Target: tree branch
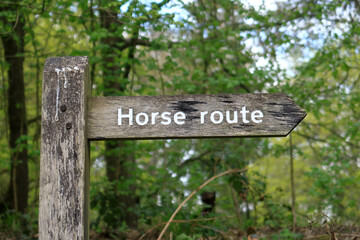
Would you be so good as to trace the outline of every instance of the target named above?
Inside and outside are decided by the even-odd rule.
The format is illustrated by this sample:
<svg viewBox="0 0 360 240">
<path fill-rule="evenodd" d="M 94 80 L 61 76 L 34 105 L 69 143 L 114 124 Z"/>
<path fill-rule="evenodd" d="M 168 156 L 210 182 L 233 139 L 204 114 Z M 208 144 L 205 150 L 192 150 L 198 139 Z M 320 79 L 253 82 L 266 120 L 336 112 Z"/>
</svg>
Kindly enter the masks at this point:
<svg viewBox="0 0 360 240">
<path fill-rule="evenodd" d="M 181 163 L 178 167 L 178 169 L 179 169 L 190 163 L 195 161 L 200 160 L 205 156 L 210 153 L 212 152 L 209 150 L 206 151 L 195 157 L 190 157 L 192 158 L 187 159 Z"/>
<path fill-rule="evenodd" d="M 41 116 L 36 116 L 35 118 L 31 119 L 30 118 L 27 122 L 27 125 L 29 125 L 36 122 L 41 120 Z"/>
<path fill-rule="evenodd" d="M 237 75 L 230 72 L 230 70 L 226 68 L 224 63 L 223 59 L 220 58 L 219 60 L 221 64 L 223 71 L 229 75 L 229 76 L 233 77 L 237 77 Z M 244 89 L 247 93 L 250 93 L 250 90 L 245 84 L 241 83 L 240 82 L 239 86 Z"/>
<path fill-rule="evenodd" d="M 186 203 L 187 201 L 191 199 L 193 195 L 194 195 L 212 181 L 216 179 L 225 175 L 234 173 L 243 172 L 247 170 L 246 168 L 242 169 L 232 169 L 219 174 L 215 176 L 214 176 L 206 181 L 196 189 L 180 204 L 167 223 L 160 234 L 157 240 L 161 240 L 162 237 L 166 231 L 170 224 L 173 220 L 176 215 Z"/>
<path fill-rule="evenodd" d="M 117 49 L 122 50 L 124 50 L 130 47 L 141 46 L 145 46 L 149 47 L 160 48 L 161 45 L 160 44 L 156 44 L 151 41 L 147 39 L 141 38 L 136 39 L 132 38 L 128 39 L 124 39 L 123 41 L 123 44 Z M 169 41 L 166 43 L 168 48 L 172 48 L 174 45 L 179 44 L 181 42 Z"/>
</svg>

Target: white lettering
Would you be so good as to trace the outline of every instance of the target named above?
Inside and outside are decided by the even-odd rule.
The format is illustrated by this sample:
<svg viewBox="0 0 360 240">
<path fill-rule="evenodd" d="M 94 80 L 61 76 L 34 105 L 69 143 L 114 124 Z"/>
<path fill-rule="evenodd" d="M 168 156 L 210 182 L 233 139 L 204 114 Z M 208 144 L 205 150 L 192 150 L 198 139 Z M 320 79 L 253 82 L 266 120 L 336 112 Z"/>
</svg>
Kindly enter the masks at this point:
<svg viewBox="0 0 360 240">
<path fill-rule="evenodd" d="M 173 114 L 170 112 L 147 112 L 149 113 L 141 112 L 135 115 L 133 108 L 128 108 L 128 113 L 124 113 L 123 108 L 118 108 L 118 125 L 122 125 L 126 123 L 124 121 L 128 122 L 128 125 L 133 125 L 134 120 L 137 125 L 143 126 L 149 124 L 153 125 L 157 124 L 168 125 L 172 124 L 172 120 L 176 125 L 184 125 L 186 122 L 186 114 L 183 112 L 176 112 Z M 264 113 L 260 110 L 251 111 L 247 109 L 247 106 L 243 106 L 240 111 L 231 110 L 217 111 L 204 111 L 200 112 L 200 124 L 205 124 L 205 120 L 206 121 L 210 120 L 211 123 L 216 124 L 221 124 L 225 119 L 227 124 L 235 124 L 241 121 L 246 124 L 252 122 L 259 124 L 263 122 Z"/>
<path fill-rule="evenodd" d="M 149 120 L 149 116 L 145 113 L 141 112 L 142 113 L 138 113 L 136 116 L 136 122 L 137 124 L 142 126 L 147 124 Z M 141 115 L 142 116 L 144 117 L 144 121 L 142 122 L 140 119 Z"/>
<path fill-rule="evenodd" d="M 230 111 L 226 111 L 226 121 L 229 123 L 238 123 L 238 116 L 237 111 L 233 111 L 234 115 L 234 117 L 231 121 L 230 116 Z"/>
<path fill-rule="evenodd" d="M 166 125 L 172 124 L 171 123 L 171 118 L 168 116 L 172 113 L 168 112 L 163 112 L 161 115 L 162 119 L 167 121 L 161 121 L 161 124 Z"/>
<path fill-rule="evenodd" d="M 263 117 L 263 113 L 259 110 L 256 110 L 252 112 L 251 115 L 251 120 L 255 123 L 261 123 L 262 121 L 262 119 L 255 119 L 257 118 L 261 118 Z"/>
<path fill-rule="evenodd" d="M 208 111 L 203 112 L 199 113 L 201 114 L 200 121 L 201 124 L 204 124 L 204 117 L 207 113 L 208 115 Z"/>
<path fill-rule="evenodd" d="M 122 114 L 122 110 L 120 107 L 118 110 L 118 125 L 122 125 L 122 118 L 128 118 L 129 120 L 129 125 L 133 125 L 133 110 L 131 107 L 129 110 L 129 114 Z"/>
<path fill-rule="evenodd" d="M 220 124 L 223 120 L 223 113 L 219 111 L 215 111 L 213 112 L 212 112 L 210 116 L 210 120 L 215 124 Z M 218 120 L 215 119 L 215 114 L 219 115 L 219 116 Z"/>
<path fill-rule="evenodd" d="M 181 125 L 185 123 L 185 121 L 180 121 L 178 120 L 182 120 L 186 119 L 186 117 L 184 113 L 182 112 L 178 112 L 174 114 L 174 122 L 179 125 Z"/>
<path fill-rule="evenodd" d="M 242 115 L 242 121 L 245 123 L 249 123 L 249 122 L 246 118 L 246 114 L 250 112 L 247 110 L 246 111 L 246 106 L 243 106 L 241 111 L 240 112 Z"/>
<path fill-rule="evenodd" d="M 156 116 L 159 115 L 159 112 L 153 112 L 155 113 L 151 113 L 151 124 L 154 125 L 155 123 Z"/>
</svg>

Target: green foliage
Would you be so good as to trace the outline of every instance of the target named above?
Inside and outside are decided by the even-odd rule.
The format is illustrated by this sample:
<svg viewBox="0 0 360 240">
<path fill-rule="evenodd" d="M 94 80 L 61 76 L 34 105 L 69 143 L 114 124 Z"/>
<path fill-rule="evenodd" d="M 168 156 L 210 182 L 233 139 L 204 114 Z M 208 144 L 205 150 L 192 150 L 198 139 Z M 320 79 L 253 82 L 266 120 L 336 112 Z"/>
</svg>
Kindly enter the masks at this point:
<svg viewBox="0 0 360 240">
<path fill-rule="evenodd" d="M 177 238 L 174 239 L 179 240 L 193 240 L 201 238 L 202 235 L 197 235 L 191 236 L 191 237 L 187 235 L 184 233 L 181 234 L 175 237 Z"/>
<path fill-rule="evenodd" d="M 126 229 L 126 223 L 122 219 L 124 218 L 126 206 L 119 204 L 119 196 L 122 192 L 122 194 L 131 194 L 128 192 L 123 193 L 125 188 L 121 189 L 120 186 L 121 182 L 109 182 L 105 179 L 100 183 L 98 183 L 92 187 L 90 193 L 91 199 L 90 208 L 97 210 L 98 215 L 95 221 L 90 226 L 100 232 L 104 229 L 114 235 L 122 230 Z M 116 190 L 120 188 L 120 189 L 121 193 L 118 193 Z"/>
<path fill-rule="evenodd" d="M 272 199 L 271 197 L 267 197 L 264 201 L 264 207 L 266 211 L 265 214 L 264 221 L 264 225 L 275 229 L 279 229 L 287 226 L 291 224 L 292 219 L 291 212 L 291 206 L 288 204 L 279 202 L 277 199 Z"/>
<path fill-rule="evenodd" d="M 281 230 L 278 234 L 274 234 L 271 238 L 271 239 L 276 240 L 282 240 L 289 239 L 287 240 L 298 239 L 302 239 L 302 235 L 301 234 L 293 233 L 287 229 L 283 229 L 285 230 Z"/>
<path fill-rule="evenodd" d="M 90 57 L 93 96 L 114 95 L 156 95 L 264 92 L 285 92 L 307 111 L 308 117 L 292 132 L 295 182 L 297 222 L 298 226 L 306 226 L 309 215 L 326 210 L 337 223 L 360 225 L 360 191 L 353 191 L 360 188 L 359 160 L 360 124 L 358 119 L 360 106 L 359 69 L 359 6 L 353 1 L 281 1 L 268 8 L 267 3 L 257 6 L 240 1 L 161 1 L 99 1 L 95 0 L 31 1 L 23 0 L 0 12 L 0 33 L 7 36 L 11 33 L 19 11 L 26 22 L 24 75 L 27 108 L 28 134 L 19 139 L 17 149 L 8 148 L 9 134 L 8 124 L 0 124 L 0 201 L 10 186 L 10 153 L 26 148 L 29 155 L 30 206 L 36 209 L 38 205 L 41 96 L 41 70 L 47 56 L 86 55 Z M 128 213 L 136 216 L 139 230 L 145 232 L 153 226 L 166 222 L 185 197 L 207 179 L 218 173 L 234 168 L 248 168 L 246 174 L 229 176 L 212 182 L 206 189 L 217 193 L 215 211 L 208 216 L 200 214 L 205 206 L 201 201 L 200 193 L 185 205 L 177 216 L 177 221 L 215 217 L 216 219 L 199 223 L 172 223 L 170 228 L 176 239 L 197 239 L 203 236 L 217 236 L 218 232 L 234 229 L 245 231 L 248 226 L 269 227 L 278 232 L 273 239 L 296 239 L 301 237 L 286 230 L 292 223 L 289 169 L 289 138 L 253 139 L 158 140 L 132 141 L 125 149 L 117 148 L 105 152 L 105 143 L 92 143 L 91 208 L 91 229 L 108 232 L 118 237 L 129 228 L 124 218 Z M 106 157 L 110 155 L 133 156 L 134 162 L 127 166 L 132 176 L 111 182 L 106 179 Z M 10 64 L 5 61 L 3 45 L 0 45 L 0 123 L 7 122 L 7 70 Z M 20 219 L 29 218 L 9 211 L 2 215 L 1 231 L 21 233 Z M 139 200 L 130 210 L 119 199 L 129 196 Z M 24 229 L 28 237 L 36 230 L 36 222 L 29 220 Z M 0 7 L 8 7 L 4 1 Z"/>
<path fill-rule="evenodd" d="M 13 210 L 8 210 L 1 214 L 0 215 L 0 231 L 6 234 L 9 238 L 13 237 L 17 239 L 21 239 L 28 240 L 35 239 L 35 235 L 37 234 L 37 219 L 37 214 L 22 214 Z"/>
</svg>

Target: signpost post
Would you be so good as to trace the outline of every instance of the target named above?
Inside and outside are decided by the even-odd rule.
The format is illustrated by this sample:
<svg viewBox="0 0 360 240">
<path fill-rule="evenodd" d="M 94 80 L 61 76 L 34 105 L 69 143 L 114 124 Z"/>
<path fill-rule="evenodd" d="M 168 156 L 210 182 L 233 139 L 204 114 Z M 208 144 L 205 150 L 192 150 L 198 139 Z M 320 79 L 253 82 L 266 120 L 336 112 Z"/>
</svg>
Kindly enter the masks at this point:
<svg viewBox="0 0 360 240">
<path fill-rule="evenodd" d="M 48 58 L 45 64 L 43 83 L 42 131 L 40 186 L 39 239 L 88 239 L 89 183 L 89 140 L 124 139 L 157 139 L 190 138 L 238 137 L 255 137 L 286 136 L 306 117 L 306 112 L 297 105 L 284 93 L 229 94 L 211 95 L 151 96 L 127 97 L 90 97 L 90 85 L 88 61 L 88 57 L 64 57 L 60 58 Z"/>
<path fill-rule="evenodd" d="M 68 57 L 64 58 L 48 58 L 45 64 L 43 75 L 42 104 L 42 116 L 40 170 L 39 230 L 39 239 L 44 240 L 58 239 L 56 240 L 88 239 L 89 181 L 89 149 L 86 128 L 87 100 L 90 95 L 89 65 L 87 57 Z"/>
</svg>

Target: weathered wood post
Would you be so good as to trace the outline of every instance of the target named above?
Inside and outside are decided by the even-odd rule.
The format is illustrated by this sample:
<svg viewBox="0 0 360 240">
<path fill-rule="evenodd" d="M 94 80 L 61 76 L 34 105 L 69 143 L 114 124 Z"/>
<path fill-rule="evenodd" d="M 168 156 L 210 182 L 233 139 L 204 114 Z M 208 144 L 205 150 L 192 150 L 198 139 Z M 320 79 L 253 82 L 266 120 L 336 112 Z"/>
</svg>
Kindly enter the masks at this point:
<svg viewBox="0 0 360 240">
<path fill-rule="evenodd" d="M 88 239 L 89 178 L 89 145 L 86 134 L 87 125 L 86 121 L 87 109 L 87 99 L 90 95 L 90 85 L 88 57 L 58 57 L 47 59 L 45 65 L 43 73 L 42 109 L 42 126 L 40 184 L 39 229 L 39 240 L 60 239 L 64 240 L 79 239 Z"/>
</svg>

